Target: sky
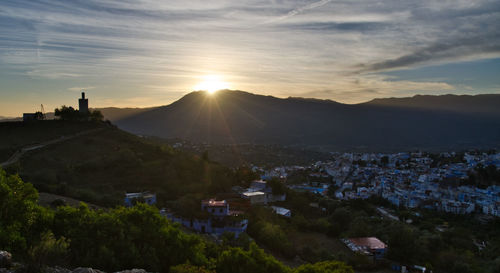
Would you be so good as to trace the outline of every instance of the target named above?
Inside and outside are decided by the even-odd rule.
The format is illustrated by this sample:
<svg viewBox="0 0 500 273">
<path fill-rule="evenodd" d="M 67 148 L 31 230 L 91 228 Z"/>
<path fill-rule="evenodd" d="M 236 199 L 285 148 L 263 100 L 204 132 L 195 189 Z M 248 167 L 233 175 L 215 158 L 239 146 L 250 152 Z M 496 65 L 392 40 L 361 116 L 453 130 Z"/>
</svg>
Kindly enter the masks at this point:
<svg viewBox="0 0 500 273">
<path fill-rule="evenodd" d="M 359 103 L 375 98 L 412 96 L 416 94 L 463 94 L 500 93 L 500 1 L 480 0 L 346 0 L 280 1 L 215 0 L 211 1 L 109 0 L 0 0 L 0 116 L 20 116 L 22 112 L 35 112 L 43 104 L 48 112 L 61 105 L 76 106 L 82 89 L 86 91 L 90 107 L 143 107 L 169 104 L 195 89 L 215 86 L 280 97 L 310 97 L 333 100 L 345 103 Z"/>
</svg>

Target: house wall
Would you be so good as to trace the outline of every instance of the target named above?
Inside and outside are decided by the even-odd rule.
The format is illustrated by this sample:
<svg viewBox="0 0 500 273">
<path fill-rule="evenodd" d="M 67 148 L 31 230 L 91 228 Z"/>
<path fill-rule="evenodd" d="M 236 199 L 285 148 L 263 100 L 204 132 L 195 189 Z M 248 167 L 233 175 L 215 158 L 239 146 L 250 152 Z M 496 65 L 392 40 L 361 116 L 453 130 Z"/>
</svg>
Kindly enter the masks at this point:
<svg viewBox="0 0 500 273">
<path fill-rule="evenodd" d="M 265 204 L 267 203 L 267 199 L 265 194 L 261 194 L 263 195 L 258 195 L 250 196 L 249 198 L 251 202 L 252 206 L 254 204 Z"/>
<path fill-rule="evenodd" d="M 202 210 L 204 210 L 215 216 L 219 216 L 220 217 L 229 215 L 229 204 L 227 204 L 224 206 L 210 206 L 202 204 Z"/>
</svg>

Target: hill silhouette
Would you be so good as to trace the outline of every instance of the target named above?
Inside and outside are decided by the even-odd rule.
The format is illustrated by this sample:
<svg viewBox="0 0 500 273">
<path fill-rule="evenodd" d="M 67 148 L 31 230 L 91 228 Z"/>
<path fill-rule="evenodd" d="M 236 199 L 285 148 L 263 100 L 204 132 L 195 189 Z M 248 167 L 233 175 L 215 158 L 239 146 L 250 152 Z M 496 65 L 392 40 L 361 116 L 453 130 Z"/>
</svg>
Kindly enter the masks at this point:
<svg viewBox="0 0 500 273">
<path fill-rule="evenodd" d="M 466 113 L 485 114 L 500 117 L 500 95 L 492 94 L 484 94 L 472 96 L 470 95 L 453 95 L 450 94 L 446 95 L 437 96 L 427 95 L 417 95 L 412 97 L 402 98 L 393 98 L 375 99 L 364 104 L 369 105 L 373 105 L 390 107 L 413 108 L 424 110 L 438 110 L 455 112 L 460 113 Z"/>
<path fill-rule="evenodd" d="M 449 95 L 443 96 L 419 96 L 403 99 L 378 99 L 366 103 L 351 105 L 338 103 L 333 101 L 301 98 L 289 98 L 283 99 L 270 96 L 257 95 L 241 91 L 222 90 L 213 95 L 200 91 L 190 93 L 170 105 L 155 108 L 114 121 L 119 127 L 136 134 L 157 136 L 167 138 L 181 138 L 199 142 L 233 144 L 249 143 L 320 146 L 338 150 L 360 149 L 385 151 L 390 150 L 420 148 L 429 149 L 484 148 L 498 147 L 500 143 L 500 106 L 500 95 L 460 96 Z"/>
<path fill-rule="evenodd" d="M 159 201 L 174 200 L 187 194 L 202 193 L 211 196 L 218 192 L 230 191 L 233 181 L 242 181 L 233 178 L 237 173 L 222 165 L 189 153 L 174 149 L 167 145 L 160 145 L 121 130 L 102 122 L 76 122 L 56 120 L 34 122 L 10 122 L 0 123 L 0 130 L 7 132 L 0 139 L 7 143 L 0 147 L 1 163 L 23 147 L 41 144 L 48 141 L 53 143 L 28 151 L 14 163 L 5 167 L 11 173 L 19 173 L 21 178 L 34 184 L 39 191 L 61 195 L 104 206 L 111 206 L 123 203 L 123 193 L 148 190 L 157 193 Z M 85 134 L 74 135 L 81 132 L 89 132 Z"/>
</svg>

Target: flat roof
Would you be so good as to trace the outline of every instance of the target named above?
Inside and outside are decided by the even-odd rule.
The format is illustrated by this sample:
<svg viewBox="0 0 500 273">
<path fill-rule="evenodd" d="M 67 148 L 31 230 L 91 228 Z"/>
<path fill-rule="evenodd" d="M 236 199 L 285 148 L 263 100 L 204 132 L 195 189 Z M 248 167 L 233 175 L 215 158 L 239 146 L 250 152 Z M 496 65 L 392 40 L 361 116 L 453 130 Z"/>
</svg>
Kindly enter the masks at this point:
<svg viewBox="0 0 500 273">
<path fill-rule="evenodd" d="M 214 199 L 210 199 L 208 200 L 204 200 L 203 199 L 202 204 L 210 207 L 225 207 L 227 204 L 226 200 L 224 200 L 218 201 Z"/>
<path fill-rule="evenodd" d="M 272 208 L 277 214 L 284 215 L 288 214 L 290 211 L 291 210 L 282 207 L 272 206 L 271 206 Z"/>
<path fill-rule="evenodd" d="M 370 249 L 383 249 L 387 247 L 387 245 L 375 237 L 363 237 L 359 238 L 351 238 L 347 239 L 349 240 L 356 245 L 362 247 L 366 247 Z"/>
<path fill-rule="evenodd" d="M 140 192 L 136 193 L 126 193 L 126 197 L 129 198 L 140 198 L 138 197 L 146 198 L 150 198 L 155 196 L 155 194 L 154 193 L 146 192 Z"/>
<path fill-rule="evenodd" d="M 256 191 L 254 192 L 247 192 L 243 193 L 243 195 L 248 197 L 255 196 L 265 195 L 265 193 L 264 192 Z"/>
</svg>

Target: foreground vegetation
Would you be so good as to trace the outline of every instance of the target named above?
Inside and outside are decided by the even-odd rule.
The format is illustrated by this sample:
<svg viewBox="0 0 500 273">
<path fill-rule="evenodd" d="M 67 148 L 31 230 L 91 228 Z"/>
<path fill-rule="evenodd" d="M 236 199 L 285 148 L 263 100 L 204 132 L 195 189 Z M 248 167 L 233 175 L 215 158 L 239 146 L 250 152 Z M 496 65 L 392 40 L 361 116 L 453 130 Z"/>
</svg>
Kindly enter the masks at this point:
<svg viewBox="0 0 500 273">
<path fill-rule="evenodd" d="M 39 191 L 63 195 L 106 207 L 110 207 L 122 204 L 124 193 L 149 190 L 156 193 L 161 206 L 165 206 L 166 200 L 174 200 L 191 193 L 202 193 L 206 197 L 210 197 L 219 192 L 229 192 L 232 186 L 251 180 L 250 173 L 246 168 L 231 169 L 206 158 L 173 149 L 169 146 L 153 144 L 147 140 L 125 132 L 101 122 L 89 122 L 43 121 L 22 125 L 15 125 L 10 136 L 35 134 L 44 139 L 56 138 L 78 130 L 99 129 L 94 132 L 36 150 L 26 153 L 18 163 L 8 167 L 9 173 L 17 173 L 26 181 L 31 181 Z M 29 144 L 33 140 L 25 140 Z M 46 128 L 42 124 L 48 124 Z"/>
<path fill-rule="evenodd" d="M 77 208 L 61 206 L 54 210 L 37 205 L 38 193 L 32 185 L 24 182 L 16 175 L 7 175 L 5 171 L 0 170 L 0 248 L 12 252 L 17 259 L 27 266 L 23 269 L 29 272 L 40 272 L 48 265 L 55 265 L 72 267 L 81 266 L 89 266 L 109 271 L 113 271 L 130 268 L 143 268 L 149 271 L 166 272 L 217 272 L 221 273 L 256 272 L 286 272 L 307 273 L 312 272 L 353 273 L 352 269 L 340 262 L 331 261 L 305 265 L 293 270 L 285 266 L 259 248 L 256 244 L 250 242 L 243 248 L 231 246 L 227 244 L 218 245 L 204 240 L 199 236 L 183 233 L 178 227 L 161 216 L 156 208 L 142 204 L 132 208 L 119 207 L 107 211 L 101 210 L 91 210 L 83 203 Z"/>
<path fill-rule="evenodd" d="M 291 261 L 297 256 L 306 262 L 312 263 L 324 260 L 341 260 L 359 270 L 365 271 L 385 269 L 394 264 L 407 265 L 420 265 L 436 272 L 465 273 L 500 272 L 500 218 L 477 215 L 456 215 L 444 214 L 433 211 L 413 211 L 392 206 L 382 199 L 339 201 L 314 195 L 289 191 L 286 202 L 279 204 L 292 210 L 292 218 L 277 216 L 272 210 L 264 207 L 251 208 L 248 232 L 258 244 L 271 250 L 277 256 Z M 374 236 L 388 244 L 388 252 L 385 259 L 377 262 L 365 256 L 353 253 L 340 243 L 339 238 L 366 237 Z M 399 217 L 399 221 L 382 217 L 376 209 L 381 206 L 385 207 Z"/>
<path fill-rule="evenodd" d="M 274 191 L 287 193 L 287 202 L 276 204 L 292 210 L 292 218 L 280 217 L 267 208 L 256 206 L 248 208 L 249 225 L 248 233 L 258 244 L 288 264 L 318 263 L 324 261 L 340 260 L 360 270 L 375 270 L 388 268 L 391 264 L 422 265 L 437 272 L 500 272 L 500 220 L 473 216 L 455 216 L 426 211 L 410 211 L 393 207 L 393 213 L 400 217 L 400 222 L 383 218 L 375 211 L 378 206 L 392 207 L 383 200 L 336 201 L 331 198 L 290 191 L 279 182 L 271 181 Z M 245 167 L 231 169 L 210 160 L 209 154 L 194 155 L 129 134 L 102 122 L 43 121 L 30 124 L 12 124 L 6 139 L 20 146 L 30 144 L 38 138 L 46 140 L 85 130 L 99 129 L 92 133 L 27 153 L 18 164 L 9 167 L 8 172 L 12 174 L 18 173 L 24 181 L 33 181 L 37 190 L 71 197 L 110 208 L 122 203 L 124 192 L 149 190 L 157 193 L 159 205 L 176 209 L 178 213 L 190 217 L 199 211 L 199 200 L 221 194 L 223 198 L 230 198 L 232 186 L 246 187 L 257 176 Z M 292 270 L 264 253 L 245 235 L 238 239 L 225 235 L 222 246 L 207 242 L 197 236 L 184 234 L 178 228 L 159 216 L 155 208 L 140 206 L 131 209 L 117 208 L 104 211 L 90 209 L 84 206 L 73 208 L 61 206 L 53 211 L 36 205 L 36 191 L 28 184 L 24 184 L 20 201 L 0 209 L 0 247 L 13 251 L 25 261 L 39 265 L 52 263 L 88 266 L 112 270 L 143 266 L 149 270 L 183 272 L 255 272 L 255 266 L 265 263 L 272 272 L 288 272 Z M 376 263 L 365 256 L 354 254 L 341 243 L 338 238 L 376 236 L 389 245 L 388 260 Z M 498 175 L 496 171 L 478 169 L 472 182 L 483 185 L 497 183 Z M 229 260 L 242 262 L 244 271 L 234 271 Z M 20 177 L 4 175 L 2 181 L 19 181 Z M 0 202 L 7 200 L 9 190 L 2 189 Z M 301 182 L 304 177 L 289 177 L 288 183 Z M 314 272 L 303 266 L 300 272 Z M 23 212 L 23 205 L 29 209 Z"/>
</svg>

